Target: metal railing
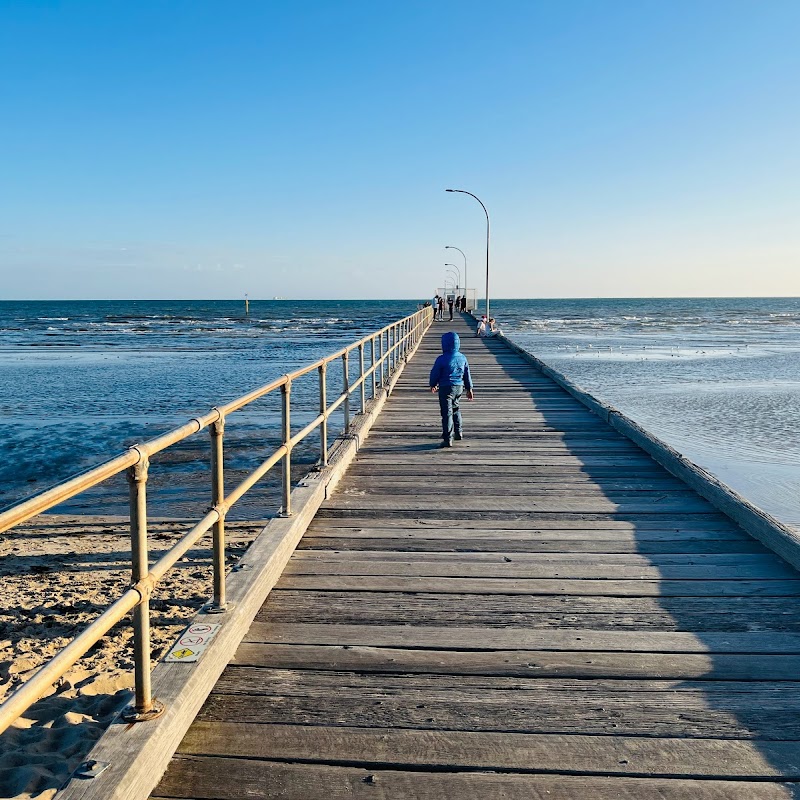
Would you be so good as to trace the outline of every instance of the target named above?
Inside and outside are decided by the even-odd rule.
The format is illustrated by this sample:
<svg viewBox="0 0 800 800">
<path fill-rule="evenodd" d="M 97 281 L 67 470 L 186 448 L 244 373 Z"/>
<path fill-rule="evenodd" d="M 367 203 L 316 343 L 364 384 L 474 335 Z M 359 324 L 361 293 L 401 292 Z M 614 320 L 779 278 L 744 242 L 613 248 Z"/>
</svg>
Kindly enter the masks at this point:
<svg viewBox="0 0 800 800">
<path fill-rule="evenodd" d="M 324 358 L 277 379 L 156 438 L 129 448 L 126 452 L 0 513 L 0 534 L 126 470 L 129 484 L 132 584 L 124 594 L 106 608 L 104 612 L 0 705 L 0 733 L 10 726 L 116 624 L 133 610 L 135 694 L 134 704 L 123 715 L 128 722 L 156 718 L 164 709 L 153 699 L 150 682 L 151 663 L 149 598 L 159 580 L 212 528 L 213 600 L 206 610 L 220 612 L 226 610 L 225 539 L 225 519 L 232 506 L 280 461 L 281 465 L 281 516 L 291 516 L 291 472 L 293 448 L 319 427 L 320 431 L 320 467 L 328 465 L 328 420 L 342 406 L 346 434 L 352 422 L 351 395 L 359 393 L 359 412 L 363 414 L 367 406 L 367 382 L 371 400 L 388 386 L 392 376 L 421 338 L 431 321 L 431 308 L 424 308 Z M 147 485 L 150 457 L 195 434 L 208 427 L 211 435 L 211 510 L 150 567 L 147 537 Z M 223 443 L 226 416 L 279 389 L 281 394 L 282 443 L 233 490 L 225 494 Z M 296 434 L 291 433 L 291 391 L 293 381 L 317 370 L 319 387 L 319 414 Z M 332 403 L 327 399 L 327 373 L 330 365 L 341 361 L 343 390 Z M 350 356 L 358 354 L 358 378 L 351 382 Z M 370 348 L 370 366 L 365 367 L 365 346 Z"/>
</svg>

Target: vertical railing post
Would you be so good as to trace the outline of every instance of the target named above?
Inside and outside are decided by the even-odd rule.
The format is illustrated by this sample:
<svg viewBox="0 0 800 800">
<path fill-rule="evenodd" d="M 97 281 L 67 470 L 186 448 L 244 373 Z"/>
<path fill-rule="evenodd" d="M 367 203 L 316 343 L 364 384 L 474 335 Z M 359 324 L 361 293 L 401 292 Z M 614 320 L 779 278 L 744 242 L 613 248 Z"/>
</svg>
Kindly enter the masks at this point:
<svg viewBox="0 0 800 800">
<path fill-rule="evenodd" d="M 211 606 L 205 610 L 211 613 L 221 613 L 227 610 L 225 564 L 225 514 L 221 507 L 224 501 L 224 478 L 223 445 L 225 422 L 224 416 L 220 416 L 209 428 L 211 440 L 212 502 L 212 506 L 217 509 L 220 518 L 213 524 L 213 598 Z"/>
<path fill-rule="evenodd" d="M 343 389 L 344 399 L 343 403 L 344 419 L 344 432 L 347 433 L 350 426 L 350 404 L 349 397 L 350 393 L 349 382 L 349 353 L 345 352 L 342 357 L 343 373 Z"/>
<path fill-rule="evenodd" d="M 282 508 L 279 516 L 286 517 L 291 516 L 291 433 L 290 416 L 291 380 L 287 380 L 281 387 L 282 409 L 282 434 L 283 444 L 286 448 L 286 452 L 282 459 Z"/>
<path fill-rule="evenodd" d="M 379 341 L 380 357 L 380 381 L 382 389 L 385 385 L 385 375 L 386 371 L 385 366 L 385 355 L 384 336 L 384 332 L 381 332 Z"/>
<path fill-rule="evenodd" d="M 401 362 L 403 353 L 403 323 L 398 321 L 397 326 L 397 331 L 396 342 L 397 346 L 396 351 L 396 357 L 395 361 L 397 366 Z"/>
<path fill-rule="evenodd" d="M 318 368 L 319 382 L 319 412 L 323 417 L 320 428 L 320 435 L 321 439 L 320 448 L 320 458 L 321 466 L 324 467 L 328 465 L 328 430 L 327 407 L 327 396 L 326 377 L 327 365 L 324 361 Z"/>
<path fill-rule="evenodd" d="M 152 699 L 151 676 L 151 649 L 149 607 L 150 589 L 140 589 L 140 601 L 133 611 L 135 691 L 134 704 L 123 711 L 123 718 L 128 722 L 144 721 L 159 716 L 164 710 L 164 706 Z M 148 478 L 149 460 L 145 454 L 141 454 L 139 462 L 128 469 L 127 474 L 129 485 L 130 523 L 132 566 L 132 582 L 134 586 L 141 585 L 149 573 L 149 564 L 147 534 L 147 507 L 146 486 Z"/>
<path fill-rule="evenodd" d="M 363 342 L 358 345 L 359 359 L 360 394 L 360 412 L 363 416 L 366 410 L 366 390 L 364 376 L 365 371 L 364 352 L 364 346 Z"/>
<path fill-rule="evenodd" d="M 392 324 L 387 332 L 387 348 L 388 352 L 387 361 L 387 366 L 388 374 L 390 378 L 393 372 L 393 360 L 394 350 L 393 343 L 395 327 Z"/>
<path fill-rule="evenodd" d="M 377 393 L 376 386 L 377 381 L 376 360 L 376 345 L 375 336 L 373 335 L 370 340 L 371 348 L 371 397 L 374 401 Z"/>
</svg>

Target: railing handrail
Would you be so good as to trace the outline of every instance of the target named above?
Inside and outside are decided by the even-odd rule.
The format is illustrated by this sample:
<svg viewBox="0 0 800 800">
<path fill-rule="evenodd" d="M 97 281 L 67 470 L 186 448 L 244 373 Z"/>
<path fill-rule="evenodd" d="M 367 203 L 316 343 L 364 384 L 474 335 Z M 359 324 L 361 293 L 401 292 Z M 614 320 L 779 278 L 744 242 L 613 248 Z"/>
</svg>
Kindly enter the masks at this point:
<svg viewBox="0 0 800 800">
<path fill-rule="evenodd" d="M 124 718 L 130 722 L 151 719 L 163 711 L 152 698 L 150 688 L 149 598 L 157 582 L 213 527 L 213 602 L 209 610 L 225 611 L 225 553 L 224 520 L 230 508 L 278 462 L 282 463 L 282 516 L 291 515 L 291 454 L 294 447 L 317 428 L 321 427 L 321 466 L 328 465 L 327 419 L 343 405 L 345 434 L 350 426 L 350 395 L 360 389 L 361 413 L 366 409 L 365 381 L 372 379 L 371 399 L 376 397 L 376 385 L 385 388 L 407 352 L 416 345 L 432 319 L 431 308 L 423 308 L 318 360 L 282 376 L 254 390 L 153 439 L 137 445 L 103 463 L 0 512 L 0 532 L 6 531 L 126 470 L 129 482 L 133 580 L 131 586 L 90 624 L 0 705 L 0 734 L 46 692 L 48 688 L 130 611 L 134 610 L 135 702 Z M 212 508 L 151 567 L 147 550 L 146 487 L 150 457 L 210 426 L 212 444 Z M 280 388 L 282 397 L 282 443 L 236 487 L 225 495 L 223 468 L 223 435 L 226 416 Z M 292 381 L 318 370 L 320 394 L 320 413 L 295 435 L 291 434 L 290 413 Z M 343 390 L 333 402 L 328 403 L 326 389 L 327 366 L 341 358 L 343 367 Z M 359 377 L 351 383 L 349 376 L 349 353 L 359 350 Z M 365 369 L 364 346 L 371 344 L 370 367 Z"/>
<path fill-rule="evenodd" d="M 122 453 L 94 467 L 31 497 L 17 503 L 0 512 L 0 534 L 17 526 L 96 485 L 149 457 L 199 432 L 215 422 L 278 389 L 290 382 L 338 359 L 357 348 L 386 333 L 395 326 L 415 318 L 420 312 L 416 312 L 312 363 L 284 375 L 223 405 L 214 407 L 205 415 L 191 418 L 187 422 L 148 441 L 132 446 Z M 375 371 L 373 367 L 364 377 Z"/>
</svg>

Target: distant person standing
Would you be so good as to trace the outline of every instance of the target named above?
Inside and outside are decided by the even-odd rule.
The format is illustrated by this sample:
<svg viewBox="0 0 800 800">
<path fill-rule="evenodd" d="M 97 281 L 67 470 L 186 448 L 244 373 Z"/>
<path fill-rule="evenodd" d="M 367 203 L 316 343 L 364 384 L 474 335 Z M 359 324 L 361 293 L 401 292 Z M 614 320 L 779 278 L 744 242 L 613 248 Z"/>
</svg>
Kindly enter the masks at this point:
<svg viewBox="0 0 800 800">
<path fill-rule="evenodd" d="M 456 297 L 455 302 L 455 311 L 458 312 L 461 310 L 461 297 L 460 295 Z"/>
<path fill-rule="evenodd" d="M 444 305 L 444 299 L 442 296 L 438 296 L 438 319 L 443 321 Z"/>
<path fill-rule="evenodd" d="M 466 313 L 467 309 L 467 299 L 466 295 L 465 295 L 461 297 L 461 308 L 460 310 L 465 313 Z"/>
<path fill-rule="evenodd" d="M 473 389 L 468 361 L 460 351 L 460 339 L 457 333 L 450 331 L 442 336 L 441 343 L 443 352 L 436 360 L 430 373 L 429 384 L 432 394 L 438 391 L 442 425 L 442 448 L 452 447 L 454 438 L 457 442 L 463 439 L 463 432 L 460 401 L 465 388 L 468 400 L 474 400 Z"/>
<path fill-rule="evenodd" d="M 448 297 L 449 316 L 449 320 L 452 321 L 453 319 L 454 299 L 452 295 Z"/>
</svg>

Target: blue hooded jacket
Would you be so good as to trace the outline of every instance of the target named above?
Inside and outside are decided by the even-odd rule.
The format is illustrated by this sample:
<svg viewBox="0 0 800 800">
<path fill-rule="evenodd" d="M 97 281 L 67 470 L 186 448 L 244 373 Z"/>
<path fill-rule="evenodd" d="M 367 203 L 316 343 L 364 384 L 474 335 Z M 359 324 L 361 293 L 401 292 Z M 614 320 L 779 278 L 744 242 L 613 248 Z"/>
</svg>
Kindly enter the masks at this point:
<svg viewBox="0 0 800 800">
<path fill-rule="evenodd" d="M 443 353 L 436 360 L 431 371 L 429 384 L 431 388 L 438 386 L 444 388 L 463 385 L 468 391 L 473 388 L 467 359 L 460 351 L 460 338 L 456 332 L 448 332 L 442 335 L 442 347 Z"/>
</svg>

